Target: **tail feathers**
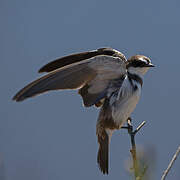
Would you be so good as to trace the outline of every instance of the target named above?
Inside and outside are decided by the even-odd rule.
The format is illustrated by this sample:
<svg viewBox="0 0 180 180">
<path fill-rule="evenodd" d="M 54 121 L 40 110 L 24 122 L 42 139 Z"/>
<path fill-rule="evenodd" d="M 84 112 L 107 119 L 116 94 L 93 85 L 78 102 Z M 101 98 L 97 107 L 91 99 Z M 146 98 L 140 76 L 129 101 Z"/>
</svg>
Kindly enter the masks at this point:
<svg viewBox="0 0 180 180">
<path fill-rule="evenodd" d="M 108 174 L 109 156 L 109 139 L 108 135 L 104 129 L 103 134 L 104 135 L 99 136 L 98 134 L 99 149 L 97 159 L 97 161 L 99 165 L 99 167 L 103 174 Z"/>
</svg>

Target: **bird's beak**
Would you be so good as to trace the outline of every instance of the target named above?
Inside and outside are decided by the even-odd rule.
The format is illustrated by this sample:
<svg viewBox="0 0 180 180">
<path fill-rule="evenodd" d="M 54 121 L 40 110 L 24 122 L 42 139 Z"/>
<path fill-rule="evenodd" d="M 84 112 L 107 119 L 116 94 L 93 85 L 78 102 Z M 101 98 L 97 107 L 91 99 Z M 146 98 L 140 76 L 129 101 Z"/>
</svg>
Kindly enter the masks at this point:
<svg viewBox="0 0 180 180">
<path fill-rule="evenodd" d="M 150 63 L 146 66 L 149 67 L 155 67 L 155 65 L 151 63 Z"/>
</svg>

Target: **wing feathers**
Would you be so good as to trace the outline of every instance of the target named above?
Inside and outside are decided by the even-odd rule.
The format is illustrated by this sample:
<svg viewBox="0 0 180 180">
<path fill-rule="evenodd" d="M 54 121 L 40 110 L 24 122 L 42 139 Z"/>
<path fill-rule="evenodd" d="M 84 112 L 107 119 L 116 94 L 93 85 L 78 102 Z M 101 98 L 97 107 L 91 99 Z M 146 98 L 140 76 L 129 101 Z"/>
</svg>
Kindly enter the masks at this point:
<svg viewBox="0 0 180 180">
<path fill-rule="evenodd" d="M 25 87 L 21 90 L 14 96 L 13 100 L 20 101 L 21 101 L 29 97 L 32 97 L 50 90 L 65 89 L 74 89 L 78 88 L 89 81 L 95 76 L 95 72 L 88 68 L 86 64 L 81 64 L 79 65 L 70 67 L 62 68 L 64 69 L 59 69 L 48 74 L 34 81 Z"/>
<path fill-rule="evenodd" d="M 97 103 L 106 96 L 107 90 L 110 83 L 113 79 L 117 79 L 126 73 L 125 64 L 123 60 L 117 57 L 103 55 L 97 56 L 83 61 L 71 64 L 53 71 L 46 75 L 32 82 L 26 86 L 16 94 L 12 100 L 21 101 L 27 98 L 32 97 L 37 95 L 51 90 L 66 89 L 80 89 L 79 92 L 83 99 L 85 106 L 90 106 Z"/>
<path fill-rule="evenodd" d="M 78 92 L 82 97 L 83 98 L 83 102 L 86 107 L 89 107 L 97 103 L 101 103 L 99 101 L 105 97 L 107 92 L 105 88 L 104 90 L 99 92 L 100 93 L 90 93 L 89 90 L 90 86 L 91 85 L 87 84 L 81 88 Z"/>
<path fill-rule="evenodd" d="M 71 55 L 62 57 L 55 60 L 43 66 L 38 72 L 42 73 L 43 72 L 49 72 L 59 68 L 61 68 L 67 65 L 78 62 L 84 60 L 100 55 L 117 56 L 121 57 L 122 59 L 126 59 L 124 55 L 121 53 L 111 48 L 101 48 L 93 51 L 89 51 L 80 53 L 72 54 Z"/>
<path fill-rule="evenodd" d="M 65 66 L 70 64 L 78 62 L 83 60 L 88 59 L 99 54 L 98 53 L 97 51 L 92 51 L 90 52 L 81 52 L 83 53 L 74 54 L 60 58 L 57 59 L 45 65 L 41 68 L 40 69 L 38 72 L 40 73 L 45 72 L 49 72 L 54 70 Z"/>
</svg>

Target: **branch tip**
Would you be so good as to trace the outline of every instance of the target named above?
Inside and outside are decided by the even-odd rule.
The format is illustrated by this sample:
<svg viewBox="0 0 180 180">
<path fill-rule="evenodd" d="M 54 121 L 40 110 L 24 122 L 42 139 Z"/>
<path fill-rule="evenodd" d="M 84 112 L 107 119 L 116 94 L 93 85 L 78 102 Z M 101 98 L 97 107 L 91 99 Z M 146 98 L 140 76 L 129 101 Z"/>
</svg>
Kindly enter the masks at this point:
<svg viewBox="0 0 180 180">
<path fill-rule="evenodd" d="M 146 123 L 146 121 L 143 121 L 136 129 L 134 132 L 136 134 Z"/>
<path fill-rule="evenodd" d="M 168 173 L 172 167 L 180 152 L 180 145 L 177 150 L 173 156 L 173 157 L 169 164 L 167 168 L 164 172 L 161 178 L 161 180 L 165 180 L 166 177 Z"/>
</svg>

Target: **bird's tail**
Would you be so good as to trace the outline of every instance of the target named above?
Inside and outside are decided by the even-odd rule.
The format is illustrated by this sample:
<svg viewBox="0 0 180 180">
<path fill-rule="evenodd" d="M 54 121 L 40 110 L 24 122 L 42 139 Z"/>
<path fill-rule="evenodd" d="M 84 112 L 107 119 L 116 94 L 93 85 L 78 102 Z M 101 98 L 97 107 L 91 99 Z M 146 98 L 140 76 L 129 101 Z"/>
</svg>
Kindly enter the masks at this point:
<svg viewBox="0 0 180 180">
<path fill-rule="evenodd" d="M 103 174 L 108 174 L 109 156 L 109 137 L 105 129 L 103 129 L 100 134 L 97 133 L 98 138 L 99 148 L 98 152 L 97 161 L 99 165 L 99 167 Z"/>
</svg>

